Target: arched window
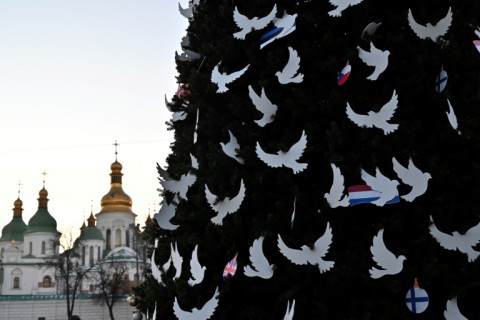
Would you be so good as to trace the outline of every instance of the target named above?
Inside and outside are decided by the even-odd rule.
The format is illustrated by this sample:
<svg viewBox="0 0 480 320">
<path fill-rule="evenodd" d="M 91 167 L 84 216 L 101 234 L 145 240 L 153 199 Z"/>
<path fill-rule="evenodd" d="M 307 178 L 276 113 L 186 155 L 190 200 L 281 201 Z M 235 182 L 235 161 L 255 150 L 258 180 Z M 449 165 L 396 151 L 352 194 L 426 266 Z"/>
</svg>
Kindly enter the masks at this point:
<svg viewBox="0 0 480 320">
<path fill-rule="evenodd" d="M 51 277 L 49 276 L 44 276 L 43 279 L 42 284 L 43 288 L 48 288 L 52 286 L 51 279 Z"/>
<path fill-rule="evenodd" d="M 0 259 L 3 259 L 4 252 L 4 248 L 2 246 L 0 253 Z"/>
<path fill-rule="evenodd" d="M 106 249 L 109 250 L 111 249 L 111 230 L 109 229 L 107 229 L 106 234 Z"/>
<path fill-rule="evenodd" d="M 82 265 L 85 265 L 86 251 L 86 246 L 83 246 L 82 249 Z"/>
<path fill-rule="evenodd" d="M 90 246 L 90 251 L 89 260 L 90 266 L 93 266 L 94 262 L 94 247 L 92 246 Z"/>
<path fill-rule="evenodd" d="M 134 275 L 134 279 L 135 285 L 137 285 L 138 287 L 139 281 L 139 277 L 138 273 L 135 273 Z"/>
<path fill-rule="evenodd" d="M 97 248 L 97 261 L 100 261 L 101 259 L 101 249 L 99 245 Z"/>
<path fill-rule="evenodd" d="M 122 245 L 121 242 L 121 230 L 119 229 L 117 229 L 115 233 L 115 247 L 120 247 Z"/>
<path fill-rule="evenodd" d="M 45 241 L 42 241 L 41 244 L 41 254 L 45 254 L 46 252 L 46 245 Z"/>
<path fill-rule="evenodd" d="M 20 289 L 20 278 L 18 277 L 14 277 L 13 280 L 13 288 L 16 289 Z"/>
<path fill-rule="evenodd" d="M 126 230 L 125 233 L 126 246 L 129 247 L 130 247 L 130 241 L 129 230 Z"/>
<path fill-rule="evenodd" d="M 29 242 L 29 254 L 32 255 L 33 247 L 33 243 L 31 242 Z"/>
</svg>

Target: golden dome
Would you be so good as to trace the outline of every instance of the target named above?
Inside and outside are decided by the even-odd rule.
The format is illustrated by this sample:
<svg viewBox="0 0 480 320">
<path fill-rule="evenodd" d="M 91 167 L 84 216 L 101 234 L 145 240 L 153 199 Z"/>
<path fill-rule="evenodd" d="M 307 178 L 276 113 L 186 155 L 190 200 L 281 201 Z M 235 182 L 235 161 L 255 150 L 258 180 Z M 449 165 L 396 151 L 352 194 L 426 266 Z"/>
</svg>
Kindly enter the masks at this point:
<svg viewBox="0 0 480 320">
<path fill-rule="evenodd" d="M 124 191 L 122 187 L 122 178 L 123 174 L 121 173 L 122 165 L 116 160 L 111 166 L 111 186 L 110 190 L 107 194 L 102 197 L 101 204 L 102 209 L 100 213 L 117 212 L 122 212 L 133 213 L 131 209 L 132 205 L 132 201 L 130 197 Z"/>
<path fill-rule="evenodd" d="M 23 207 L 22 209 L 23 204 L 22 200 L 19 198 L 17 198 L 14 202 L 14 206 L 13 210 L 14 214 L 14 217 L 22 217 Z"/>
</svg>

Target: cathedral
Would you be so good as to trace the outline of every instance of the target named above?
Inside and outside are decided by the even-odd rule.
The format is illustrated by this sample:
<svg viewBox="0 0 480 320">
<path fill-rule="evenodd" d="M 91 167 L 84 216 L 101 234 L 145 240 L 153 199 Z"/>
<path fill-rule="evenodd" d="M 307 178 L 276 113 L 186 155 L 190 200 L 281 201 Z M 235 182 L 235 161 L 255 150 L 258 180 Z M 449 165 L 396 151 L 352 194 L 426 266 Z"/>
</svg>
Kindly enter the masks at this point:
<svg viewBox="0 0 480 320">
<path fill-rule="evenodd" d="M 0 239 L 0 295 L 52 295 L 65 293 L 64 281 L 59 277 L 54 267 L 49 266 L 52 260 L 61 257 L 62 253 L 58 245 L 61 235 L 57 228 L 57 222 L 48 209 L 48 193 L 44 186 L 39 192 L 38 203 L 38 210 L 26 224 L 22 217 L 23 203 L 19 197 L 14 201 L 13 218 L 7 225 L 3 227 Z M 72 248 L 66 250 L 73 250 L 74 263 L 91 273 L 95 273 L 99 264 L 103 261 L 112 261 L 117 260 L 128 264 L 129 268 L 124 278 L 131 286 L 138 285 L 143 273 L 144 266 L 143 259 L 136 251 L 140 252 L 138 237 L 140 231 L 135 224 L 136 215 L 132 210 L 132 200 L 124 191 L 122 187 L 122 165 L 115 159 L 110 168 L 111 183 L 109 192 L 101 198 L 101 211 L 96 214 L 91 213 L 86 223 L 82 224 L 80 236 L 75 240 Z M 95 277 L 88 276 L 83 280 L 78 293 L 88 294 L 96 291 Z"/>
</svg>

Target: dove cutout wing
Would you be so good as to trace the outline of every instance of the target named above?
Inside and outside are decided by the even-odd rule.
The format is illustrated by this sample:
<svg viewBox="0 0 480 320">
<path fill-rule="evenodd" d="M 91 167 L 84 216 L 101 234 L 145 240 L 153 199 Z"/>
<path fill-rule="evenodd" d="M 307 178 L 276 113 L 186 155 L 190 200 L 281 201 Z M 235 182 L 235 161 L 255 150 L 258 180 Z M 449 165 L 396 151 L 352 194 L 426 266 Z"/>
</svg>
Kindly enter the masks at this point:
<svg viewBox="0 0 480 320">
<path fill-rule="evenodd" d="M 194 9 L 194 5 L 195 6 L 199 4 L 199 0 L 189 0 L 189 4 L 187 8 L 184 8 L 178 3 L 179 10 L 181 15 L 188 19 L 188 18 L 192 17 Z"/>
<path fill-rule="evenodd" d="M 428 187 L 428 182 L 431 176 L 428 172 L 423 172 L 418 169 L 414 164 L 411 158 L 409 160 L 408 169 L 399 164 L 399 163 L 393 156 L 392 160 L 393 164 L 393 169 L 404 184 L 406 184 L 412 187 L 411 191 L 408 194 L 399 196 L 403 199 L 409 202 L 411 202 L 416 198 L 424 194 Z"/>
<path fill-rule="evenodd" d="M 308 247 L 307 245 L 303 245 L 300 250 L 290 248 L 285 244 L 279 233 L 277 243 L 280 251 L 285 257 L 293 263 L 298 265 L 302 265 L 309 264 L 318 266 L 320 273 L 323 273 L 330 270 L 334 265 L 334 261 L 327 261 L 323 259 L 328 252 L 329 249 L 332 242 L 332 230 L 328 222 L 324 234 L 315 242 L 313 248 Z"/>
<path fill-rule="evenodd" d="M 468 320 L 467 318 L 462 315 L 458 307 L 457 301 L 457 297 L 447 301 L 446 305 L 446 309 L 444 312 L 444 316 L 446 320 Z"/>
<path fill-rule="evenodd" d="M 274 19 L 277 12 L 276 3 L 270 13 L 266 16 L 261 18 L 255 17 L 250 19 L 244 15 L 242 15 L 238 10 L 236 6 L 233 14 L 233 19 L 240 31 L 234 33 L 233 36 L 237 39 L 244 40 L 247 34 L 254 30 L 260 30 L 264 28 Z"/>
<path fill-rule="evenodd" d="M 206 267 L 201 265 L 199 262 L 198 257 L 198 245 L 196 245 L 192 253 L 192 256 L 190 262 L 190 267 L 191 277 L 188 281 L 189 286 L 193 286 L 202 282 L 203 280 Z"/>
<path fill-rule="evenodd" d="M 152 275 L 157 281 L 159 284 L 163 284 L 163 282 L 161 278 L 161 272 L 157 265 L 156 266 L 155 257 L 155 252 L 156 250 L 154 249 L 150 260 L 150 264 Z M 156 238 L 155 242 L 157 243 L 158 241 Z M 155 247 L 156 249 L 156 246 Z"/>
<path fill-rule="evenodd" d="M 178 279 L 180 276 L 182 272 L 182 267 L 183 259 L 178 251 L 176 242 L 172 245 L 171 243 L 171 258 L 174 269 L 175 267 L 176 272 L 175 277 L 174 275 L 173 279 Z"/>
<path fill-rule="evenodd" d="M 346 113 L 349 119 L 357 125 L 357 126 L 370 128 L 375 127 L 384 131 L 385 136 L 386 135 L 393 132 L 398 129 L 398 124 L 391 124 L 388 122 L 393 116 L 398 104 L 398 98 L 395 90 L 394 89 L 392 97 L 378 112 L 369 111 L 367 115 L 361 115 L 354 112 L 350 106 L 348 102 L 347 103 Z"/>
<path fill-rule="evenodd" d="M 157 214 L 154 215 L 154 217 L 157 221 L 159 227 L 165 230 L 176 230 L 178 227 L 178 225 L 174 225 L 169 221 L 175 216 L 176 210 L 176 204 L 174 203 L 168 204 L 166 200 L 164 200 L 162 206 Z"/>
<path fill-rule="evenodd" d="M 288 47 L 289 53 L 289 59 L 281 72 L 276 72 L 277 80 L 278 78 L 279 83 L 284 84 L 295 83 L 299 83 L 303 82 L 303 74 L 298 72 L 300 65 L 300 58 L 298 55 L 297 51 L 290 47 Z"/>
<path fill-rule="evenodd" d="M 221 62 L 216 65 L 212 71 L 211 76 L 211 81 L 218 86 L 217 93 L 223 93 L 229 90 L 226 86 L 226 85 L 234 81 L 240 77 L 248 70 L 249 66 L 249 65 L 238 71 L 227 74 L 228 73 L 221 73 L 219 70 L 219 65 Z"/>
<path fill-rule="evenodd" d="M 229 214 L 236 212 L 240 207 L 244 199 L 245 195 L 245 188 L 244 183 L 242 178 L 240 185 L 239 193 L 233 198 L 226 197 L 222 200 L 218 200 L 218 197 L 212 193 L 209 189 L 207 185 L 205 185 L 205 194 L 207 201 L 212 209 L 218 214 L 210 220 L 217 225 L 222 225 L 223 219 Z"/>
<path fill-rule="evenodd" d="M 458 128 L 458 124 L 456 115 L 452 106 L 449 100 L 447 98 L 447 100 L 449 107 L 449 111 L 446 112 L 448 120 L 453 129 L 456 130 L 459 135 L 461 135 L 461 133 L 459 129 Z"/>
<path fill-rule="evenodd" d="M 205 303 L 201 309 L 194 308 L 190 311 L 186 311 L 180 308 L 176 296 L 175 298 L 173 307 L 173 311 L 178 320 L 206 320 L 210 319 L 213 315 L 218 305 L 218 287 L 217 287 L 213 296 L 210 300 Z"/>
<path fill-rule="evenodd" d="M 339 168 L 332 163 L 331 164 L 333 175 L 333 181 L 329 193 L 325 193 L 324 196 L 328 203 L 331 208 L 335 208 L 340 206 L 343 207 L 347 207 L 350 205 L 349 196 L 344 194 L 344 178 Z"/>
<path fill-rule="evenodd" d="M 396 180 L 392 180 L 383 175 L 377 167 L 376 169 L 376 176 L 372 176 L 362 169 L 361 172 L 361 177 L 365 182 L 369 186 L 374 190 L 380 192 L 380 198 L 371 202 L 379 207 L 384 205 L 398 195 L 398 190 L 397 188 L 400 183 Z"/>
<path fill-rule="evenodd" d="M 431 223 L 429 227 L 430 233 L 443 248 L 454 251 L 457 250 L 467 255 L 469 262 L 473 262 L 477 259 L 480 254 L 480 252 L 474 250 L 473 247 L 477 245 L 480 241 L 480 223 L 475 226 L 471 228 L 463 235 L 456 231 L 452 232 L 452 234 L 448 234 L 440 231 L 434 223 L 432 217 L 429 218 Z"/>
<path fill-rule="evenodd" d="M 188 172 L 188 173 L 181 176 L 179 180 L 174 180 L 172 179 L 161 182 L 162 187 L 166 190 L 176 194 L 180 197 L 184 199 L 188 198 L 187 197 L 186 195 L 189 189 L 196 181 L 196 175 L 191 172 Z"/>
<path fill-rule="evenodd" d="M 369 270 L 370 275 L 373 279 L 377 279 L 386 275 L 393 275 L 397 274 L 401 272 L 403 268 L 403 263 L 406 258 L 402 255 L 397 257 L 391 252 L 387 249 L 384 243 L 383 236 L 384 229 L 381 229 L 378 233 L 373 239 L 373 244 L 370 248 L 371 253 L 373 259 L 381 269 L 373 267 Z"/>
<path fill-rule="evenodd" d="M 364 51 L 361 47 L 357 47 L 358 51 L 358 55 L 361 60 L 367 65 L 375 68 L 373 72 L 367 79 L 370 80 L 377 80 L 379 75 L 384 71 L 385 71 L 388 65 L 388 58 L 391 52 L 387 50 L 383 51 L 376 48 L 372 42 L 370 42 L 370 51 Z"/>
<path fill-rule="evenodd" d="M 290 306 L 290 301 L 287 302 L 287 309 L 283 320 L 293 320 L 294 313 L 295 309 L 295 301 L 294 299 L 292 303 Z"/>
<path fill-rule="evenodd" d="M 262 236 L 255 240 L 249 250 L 251 266 L 247 265 L 244 268 L 244 274 L 249 277 L 259 277 L 264 279 L 268 279 L 272 277 L 274 272 L 274 265 L 269 263 L 269 262 L 265 256 L 263 250 L 263 243 L 264 237 Z"/>
<path fill-rule="evenodd" d="M 448 31 L 451 25 L 453 16 L 452 15 L 451 7 L 450 7 L 445 17 L 443 18 L 434 25 L 428 23 L 424 26 L 416 22 L 412 14 L 411 9 L 409 9 L 408 14 L 408 23 L 411 28 L 420 39 L 429 39 L 435 42 L 437 38 L 445 35 Z"/>
<path fill-rule="evenodd" d="M 330 4 L 336 7 L 335 9 L 327 13 L 331 16 L 336 17 L 342 16 L 341 15 L 343 10 L 347 9 L 350 6 L 356 5 L 362 2 L 364 0 L 329 0 Z"/>
<path fill-rule="evenodd" d="M 244 164 L 244 160 L 240 157 L 237 154 L 238 151 L 240 147 L 236 138 L 231 132 L 229 129 L 228 131 L 230 138 L 229 142 L 225 143 L 220 143 L 222 149 L 225 154 L 230 157 L 236 160 L 239 164 Z"/>
<path fill-rule="evenodd" d="M 249 92 L 249 96 L 256 109 L 262 113 L 263 115 L 261 119 L 255 121 L 260 127 L 264 127 L 267 123 L 268 124 L 272 122 L 277 111 L 278 107 L 269 100 L 265 93 L 264 87 L 263 89 L 262 87 L 261 96 L 258 96 L 251 86 L 248 87 Z"/>
<path fill-rule="evenodd" d="M 256 148 L 256 152 L 259 159 L 269 166 L 275 168 L 279 167 L 284 166 L 293 170 L 294 174 L 301 172 L 307 168 L 308 164 L 306 163 L 299 163 L 298 160 L 302 156 L 307 144 L 307 137 L 304 130 L 300 139 L 293 145 L 290 148 L 287 152 L 282 151 L 278 151 L 277 154 L 270 154 L 265 152 L 257 141 Z"/>
</svg>

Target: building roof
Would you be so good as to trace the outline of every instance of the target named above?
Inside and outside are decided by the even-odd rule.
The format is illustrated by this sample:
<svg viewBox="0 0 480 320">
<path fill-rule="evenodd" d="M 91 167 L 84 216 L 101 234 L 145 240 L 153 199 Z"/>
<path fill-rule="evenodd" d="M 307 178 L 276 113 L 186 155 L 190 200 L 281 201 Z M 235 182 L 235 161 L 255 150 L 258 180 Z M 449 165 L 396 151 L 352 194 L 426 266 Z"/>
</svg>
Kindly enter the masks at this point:
<svg viewBox="0 0 480 320">
<path fill-rule="evenodd" d="M 28 223 L 28 228 L 26 233 L 41 232 L 45 232 L 58 233 L 57 228 L 57 223 L 55 219 L 48 211 L 47 202 L 48 204 L 48 193 L 46 189 L 42 188 L 39 193 L 39 197 L 38 200 L 39 204 L 37 212 L 31 218 Z"/>
<path fill-rule="evenodd" d="M 122 165 L 116 159 L 111 165 L 111 185 L 110 189 L 108 193 L 102 197 L 101 204 L 102 209 L 98 214 L 118 212 L 124 212 L 133 214 L 131 209 L 132 205 L 132 200 L 130 196 L 125 193 L 122 187 Z"/>
<path fill-rule="evenodd" d="M 18 197 L 14 204 L 13 213 L 13 217 L 11 221 L 2 229 L 2 236 L 0 237 L 0 241 L 23 241 L 24 237 L 23 233 L 27 230 L 27 226 L 23 220 L 22 215 L 23 208 L 22 207 L 23 203 Z"/>
</svg>

